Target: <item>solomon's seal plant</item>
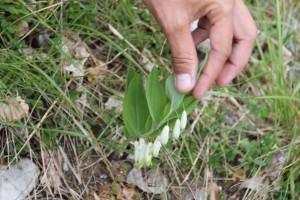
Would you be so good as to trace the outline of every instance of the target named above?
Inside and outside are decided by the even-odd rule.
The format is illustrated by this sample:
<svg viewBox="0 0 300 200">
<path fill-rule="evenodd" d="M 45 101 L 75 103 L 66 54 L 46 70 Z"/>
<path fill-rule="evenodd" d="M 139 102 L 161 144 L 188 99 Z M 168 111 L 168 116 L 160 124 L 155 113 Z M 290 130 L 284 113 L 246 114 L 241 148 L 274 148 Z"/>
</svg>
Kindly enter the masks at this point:
<svg viewBox="0 0 300 200">
<path fill-rule="evenodd" d="M 151 165 L 153 157 L 158 157 L 162 145 L 167 145 L 170 135 L 170 128 L 173 129 L 171 137 L 177 140 L 180 136 L 180 132 L 186 128 L 187 122 L 187 114 L 189 113 L 195 108 L 199 101 L 192 96 L 187 94 L 181 94 L 175 89 L 173 76 L 170 76 L 164 79 L 159 80 L 158 70 L 154 67 L 144 83 L 141 76 L 132 69 L 129 69 L 126 82 L 126 92 L 123 105 L 124 131 L 126 137 L 130 140 L 134 141 L 134 153 L 135 165 L 139 168 Z"/>
</svg>

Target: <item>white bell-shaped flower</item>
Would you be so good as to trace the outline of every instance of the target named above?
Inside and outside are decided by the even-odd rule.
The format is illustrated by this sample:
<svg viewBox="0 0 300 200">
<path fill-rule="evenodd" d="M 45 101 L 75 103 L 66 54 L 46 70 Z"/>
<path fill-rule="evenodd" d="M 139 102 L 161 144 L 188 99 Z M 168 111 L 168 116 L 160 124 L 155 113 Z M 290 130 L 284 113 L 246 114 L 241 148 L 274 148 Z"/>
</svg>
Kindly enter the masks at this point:
<svg viewBox="0 0 300 200">
<path fill-rule="evenodd" d="M 165 126 L 164 126 L 162 131 L 161 134 L 161 143 L 162 145 L 166 145 L 169 139 L 169 126 L 167 125 Z"/>
<path fill-rule="evenodd" d="M 158 136 L 154 142 L 153 145 L 152 153 L 153 157 L 157 157 L 161 148 L 162 145 L 161 142 L 160 136 Z"/>
<path fill-rule="evenodd" d="M 139 157 L 137 163 L 137 167 L 140 168 L 144 166 L 145 162 L 145 154 L 147 149 L 147 145 L 145 143 L 143 146 L 142 145 L 139 153 Z"/>
<path fill-rule="evenodd" d="M 140 148 L 144 145 L 146 144 L 145 139 L 141 138 L 139 140 L 139 146 Z"/>
<path fill-rule="evenodd" d="M 187 114 L 185 110 L 184 110 L 181 117 L 180 124 L 181 129 L 184 130 L 186 128 L 187 122 Z"/>
<path fill-rule="evenodd" d="M 136 141 L 134 143 L 134 161 L 137 162 L 139 157 L 139 151 L 140 153 L 139 148 L 139 143 L 140 142 Z"/>
<path fill-rule="evenodd" d="M 173 131 L 173 137 L 174 139 L 178 139 L 180 134 L 181 121 L 178 119 L 177 119 L 174 126 Z"/>
<path fill-rule="evenodd" d="M 145 164 L 148 166 L 150 166 L 152 162 L 152 158 L 153 144 L 152 142 L 151 142 L 147 144 L 147 147 L 145 153 Z"/>
</svg>

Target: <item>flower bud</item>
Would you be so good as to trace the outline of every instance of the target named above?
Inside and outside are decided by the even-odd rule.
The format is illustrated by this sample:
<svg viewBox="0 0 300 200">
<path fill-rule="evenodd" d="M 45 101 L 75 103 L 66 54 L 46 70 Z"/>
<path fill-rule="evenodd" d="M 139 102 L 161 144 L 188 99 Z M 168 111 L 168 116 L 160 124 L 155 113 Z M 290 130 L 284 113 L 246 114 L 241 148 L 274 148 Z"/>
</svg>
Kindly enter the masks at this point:
<svg viewBox="0 0 300 200">
<path fill-rule="evenodd" d="M 150 143 L 148 143 L 145 153 L 145 164 L 148 166 L 150 166 L 152 162 L 151 163 L 152 159 L 152 153 L 153 149 L 153 145 L 150 141 Z"/>
<path fill-rule="evenodd" d="M 137 163 L 137 167 L 140 168 L 144 166 L 145 162 L 145 154 L 147 147 L 147 146 L 145 143 L 143 146 L 142 145 L 139 153 L 139 157 Z"/>
<path fill-rule="evenodd" d="M 136 141 L 134 143 L 134 161 L 137 162 L 139 157 L 139 143 L 140 142 Z"/>
<path fill-rule="evenodd" d="M 173 131 L 173 137 L 174 139 L 178 139 L 180 134 L 180 129 L 181 123 L 179 119 L 177 119 L 174 126 Z"/>
<path fill-rule="evenodd" d="M 159 153 L 161 146 L 160 136 L 158 136 L 154 142 L 152 151 L 152 155 L 155 157 L 157 157 Z"/>
<path fill-rule="evenodd" d="M 186 128 L 187 122 L 187 114 L 185 110 L 184 110 L 182 114 L 180 122 L 180 126 L 182 130 Z"/>
<path fill-rule="evenodd" d="M 140 138 L 139 141 L 139 146 L 140 148 L 147 143 L 145 141 L 143 138 Z"/>
<path fill-rule="evenodd" d="M 161 143 L 162 145 L 166 145 L 169 139 L 169 126 L 168 125 L 164 126 L 164 127 L 161 133 Z"/>
</svg>

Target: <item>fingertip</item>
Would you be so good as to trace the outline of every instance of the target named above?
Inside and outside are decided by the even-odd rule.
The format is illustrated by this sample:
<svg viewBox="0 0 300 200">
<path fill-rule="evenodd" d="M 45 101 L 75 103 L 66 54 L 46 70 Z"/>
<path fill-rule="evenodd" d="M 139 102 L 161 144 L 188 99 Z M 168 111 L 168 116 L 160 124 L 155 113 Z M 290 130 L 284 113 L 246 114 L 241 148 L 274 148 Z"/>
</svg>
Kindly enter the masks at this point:
<svg viewBox="0 0 300 200">
<path fill-rule="evenodd" d="M 226 63 L 225 63 L 224 67 L 219 75 L 216 80 L 216 84 L 221 88 L 224 88 L 228 86 L 236 76 L 240 73 L 243 68 L 244 67 L 239 67 L 229 62 L 228 62 Z"/>
<path fill-rule="evenodd" d="M 199 100 L 205 95 L 206 91 L 204 90 L 195 88 L 192 93 L 192 94 L 194 97 L 195 98 Z"/>
<path fill-rule="evenodd" d="M 176 88 L 179 92 L 184 93 L 190 92 L 193 88 L 195 84 L 195 80 L 192 75 L 191 75 L 187 73 L 179 73 L 174 75 L 174 83 Z"/>
<path fill-rule="evenodd" d="M 217 78 L 216 83 L 220 88 L 224 88 L 228 86 L 228 84 L 230 84 L 232 80 L 230 79 L 231 80 L 218 79 Z"/>
</svg>

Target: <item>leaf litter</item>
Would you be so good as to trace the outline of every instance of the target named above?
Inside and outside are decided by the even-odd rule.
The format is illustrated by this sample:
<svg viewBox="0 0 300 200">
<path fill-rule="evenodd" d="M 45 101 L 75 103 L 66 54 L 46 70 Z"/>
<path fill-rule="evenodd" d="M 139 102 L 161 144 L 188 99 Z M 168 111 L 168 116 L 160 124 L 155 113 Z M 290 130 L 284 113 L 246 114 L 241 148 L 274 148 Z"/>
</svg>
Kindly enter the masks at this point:
<svg viewBox="0 0 300 200">
<path fill-rule="evenodd" d="M 143 191 L 146 192 L 154 194 L 161 194 L 166 192 L 167 190 L 168 184 L 169 182 L 166 176 L 161 173 L 159 169 L 153 169 L 149 171 L 148 172 L 147 176 L 143 176 L 142 172 L 140 169 L 134 168 L 128 173 L 126 181 L 129 184 L 135 185 L 136 186 Z"/>
<path fill-rule="evenodd" d="M 9 97 L 8 95 L 4 101 L 0 102 L 0 120 L 8 121 L 9 122 L 14 122 L 19 120 L 29 115 L 29 105 L 25 102 L 26 101 L 19 96 L 15 97 L 17 98 Z"/>
<path fill-rule="evenodd" d="M 105 79 L 105 74 L 107 71 L 107 65 L 101 60 L 97 58 L 91 52 L 88 46 L 82 39 L 78 34 L 73 31 L 69 30 L 64 32 L 60 44 L 62 50 L 61 57 L 62 61 L 61 62 L 61 69 L 72 77 L 71 82 L 75 86 L 74 90 L 81 93 L 75 101 L 76 106 L 83 116 L 85 112 L 85 108 L 90 106 L 88 101 L 89 97 L 86 90 L 83 82 L 85 77 L 87 76 L 89 82 L 93 82 L 95 78 L 97 81 Z"/>
<path fill-rule="evenodd" d="M 278 190 L 281 188 L 279 183 L 282 178 L 282 176 L 281 175 L 284 169 L 284 165 L 286 164 L 287 158 L 287 154 L 281 151 L 278 151 L 277 153 L 273 155 L 272 160 L 268 163 L 266 167 L 259 171 L 257 175 L 253 177 L 248 179 L 242 180 L 235 186 L 239 185 L 239 189 L 247 189 L 258 193 L 263 192 L 263 190 L 267 188 L 271 188 L 273 190 Z"/>
</svg>

